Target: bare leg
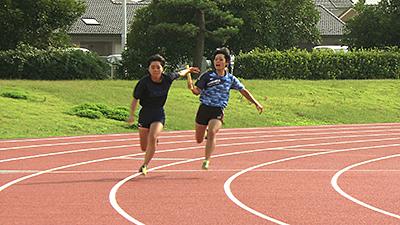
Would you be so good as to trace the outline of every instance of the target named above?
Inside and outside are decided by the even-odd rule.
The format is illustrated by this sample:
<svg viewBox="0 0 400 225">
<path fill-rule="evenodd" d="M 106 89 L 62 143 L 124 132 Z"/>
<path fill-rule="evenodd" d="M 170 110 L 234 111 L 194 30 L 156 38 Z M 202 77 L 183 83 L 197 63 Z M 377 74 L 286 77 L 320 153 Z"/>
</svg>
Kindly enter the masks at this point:
<svg viewBox="0 0 400 225">
<path fill-rule="evenodd" d="M 145 157 L 144 164 L 148 165 L 151 160 L 153 157 L 156 149 L 157 143 L 157 139 L 163 128 L 163 124 L 160 122 L 153 122 L 150 126 L 148 137 L 147 145 Z"/>
<path fill-rule="evenodd" d="M 222 125 L 222 121 L 217 119 L 213 119 L 209 121 L 208 127 L 208 131 L 207 142 L 205 148 L 205 159 L 208 160 L 209 160 L 215 148 L 216 142 L 216 135 Z M 204 139 L 204 136 L 203 137 Z"/>
<path fill-rule="evenodd" d="M 196 124 L 195 134 L 197 143 L 202 143 L 205 137 L 205 133 L 207 126 L 208 125 L 201 125 L 197 123 Z"/>
<path fill-rule="evenodd" d="M 139 127 L 139 131 L 140 145 L 142 151 L 145 152 L 147 148 L 148 139 L 149 131 L 150 129 L 142 127 Z"/>
</svg>

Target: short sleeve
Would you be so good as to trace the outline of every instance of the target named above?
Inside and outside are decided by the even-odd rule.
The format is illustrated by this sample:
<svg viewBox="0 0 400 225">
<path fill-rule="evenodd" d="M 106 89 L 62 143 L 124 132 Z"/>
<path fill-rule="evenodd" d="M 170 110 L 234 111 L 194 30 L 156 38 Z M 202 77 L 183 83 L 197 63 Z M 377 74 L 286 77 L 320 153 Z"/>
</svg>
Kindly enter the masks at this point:
<svg viewBox="0 0 400 225">
<path fill-rule="evenodd" d="M 232 76 L 232 84 L 230 89 L 234 89 L 240 91 L 241 91 L 246 87 L 234 76 Z"/>
<path fill-rule="evenodd" d="M 144 86 L 145 86 L 142 81 L 141 79 L 136 85 L 134 89 L 133 96 L 133 97 L 137 99 L 141 99 L 142 96 L 144 91 Z"/>
<path fill-rule="evenodd" d="M 207 72 L 206 72 L 201 75 L 200 76 L 196 82 L 195 85 L 196 86 L 201 89 L 205 89 L 206 86 L 209 79 L 209 77 L 210 71 L 209 71 Z"/>
<path fill-rule="evenodd" d="M 175 80 L 179 78 L 180 76 L 179 72 L 174 72 L 172 73 L 164 74 L 167 79 L 168 83 L 170 83 L 170 84 Z"/>
</svg>

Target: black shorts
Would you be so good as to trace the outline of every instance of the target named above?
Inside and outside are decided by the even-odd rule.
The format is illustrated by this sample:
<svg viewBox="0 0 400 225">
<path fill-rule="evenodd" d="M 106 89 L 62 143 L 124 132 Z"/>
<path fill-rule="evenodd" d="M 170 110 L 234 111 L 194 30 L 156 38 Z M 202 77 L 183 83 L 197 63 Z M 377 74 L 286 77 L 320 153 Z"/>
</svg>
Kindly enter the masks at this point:
<svg viewBox="0 0 400 225">
<path fill-rule="evenodd" d="M 209 121 L 212 119 L 217 119 L 223 121 L 224 115 L 224 108 L 219 107 L 215 107 L 204 105 L 206 104 L 201 104 L 199 107 L 196 117 L 196 123 L 200 124 L 201 125 L 208 125 Z"/>
<path fill-rule="evenodd" d="M 156 122 L 161 122 L 164 126 L 165 124 L 165 112 L 163 107 L 159 108 L 146 108 L 144 107 L 139 110 L 138 128 L 139 127 L 150 128 L 151 123 Z"/>
</svg>

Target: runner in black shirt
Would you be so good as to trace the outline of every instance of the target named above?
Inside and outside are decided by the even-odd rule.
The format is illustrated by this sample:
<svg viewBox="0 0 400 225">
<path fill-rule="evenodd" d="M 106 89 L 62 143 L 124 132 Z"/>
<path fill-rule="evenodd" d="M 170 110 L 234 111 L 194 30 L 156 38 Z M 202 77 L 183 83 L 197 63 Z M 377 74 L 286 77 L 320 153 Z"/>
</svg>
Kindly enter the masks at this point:
<svg viewBox="0 0 400 225">
<path fill-rule="evenodd" d="M 159 55 L 152 55 L 147 61 L 150 74 L 143 77 L 137 84 L 134 90 L 132 103 L 131 104 L 131 116 L 125 121 L 128 123 L 133 123 L 135 119 L 134 116 L 138 100 L 142 107 L 139 112 L 139 117 L 138 121 L 140 144 L 142 151 L 146 151 L 144 163 L 139 170 L 145 176 L 147 172 L 147 167 L 155 152 L 157 144 L 157 139 L 165 124 L 165 114 L 164 107 L 170 87 L 173 81 L 178 78 L 186 75 L 189 73 L 198 73 L 201 71 L 197 68 L 193 67 L 177 72 L 166 74 L 162 73 L 165 65 L 165 59 Z"/>
</svg>

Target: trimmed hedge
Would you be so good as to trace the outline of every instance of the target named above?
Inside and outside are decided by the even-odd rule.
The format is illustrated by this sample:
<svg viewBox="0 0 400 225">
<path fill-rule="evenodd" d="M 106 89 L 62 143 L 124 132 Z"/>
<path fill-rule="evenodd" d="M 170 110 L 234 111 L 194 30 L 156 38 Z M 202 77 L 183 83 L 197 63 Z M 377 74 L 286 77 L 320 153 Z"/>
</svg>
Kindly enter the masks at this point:
<svg viewBox="0 0 400 225">
<path fill-rule="evenodd" d="M 22 99 L 26 100 L 28 99 L 28 95 L 24 93 L 17 91 L 5 91 L 0 94 L 0 96 L 5 97 L 17 99 Z"/>
<path fill-rule="evenodd" d="M 400 51 L 362 50 L 351 52 L 315 51 L 311 53 L 304 50 L 294 49 L 282 52 L 269 50 L 263 51 L 256 49 L 253 53 L 238 55 L 235 59 L 235 65 L 234 72 L 235 76 L 247 79 L 306 79 L 310 80 L 333 79 L 399 79 L 400 71 Z"/>
<path fill-rule="evenodd" d="M 27 46 L 21 46 L 16 50 L 0 51 L 0 79 L 18 79 L 41 80 L 63 80 L 86 79 L 95 79 L 93 80 L 107 79 L 108 77 L 109 66 L 94 53 L 88 53 L 78 50 L 69 50 L 54 48 L 43 50 Z"/>
<path fill-rule="evenodd" d="M 85 117 L 93 119 L 98 119 L 102 117 L 103 116 L 109 119 L 112 119 L 120 121 L 124 121 L 128 119 L 130 115 L 130 108 L 121 106 L 114 108 L 102 103 L 86 103 L 88 102 L 75 106 L 72 108 L 67 112 L 66 113 L 70 115 L 75 115 L 81 117 Z"/>
</svg>

